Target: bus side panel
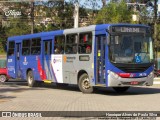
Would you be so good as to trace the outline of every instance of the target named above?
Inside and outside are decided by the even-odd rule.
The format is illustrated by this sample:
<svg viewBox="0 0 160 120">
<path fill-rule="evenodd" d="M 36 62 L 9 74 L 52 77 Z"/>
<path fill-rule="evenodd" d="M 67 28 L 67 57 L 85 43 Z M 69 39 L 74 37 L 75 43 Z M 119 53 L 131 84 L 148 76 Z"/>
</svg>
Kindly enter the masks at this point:
<svg viewBox="0 0 160 120">
<path fill-rule="evenodd" d="M 33 55 L 31 56 L 22 56 L 21 68 L 22 70 L 24 80 L 25 79 L 27 79 L 27 70 L 32 70 L 34 75 L 34 79 L 39 81 L 43 80 L 41 78 L 43 77 L 42 72 L 42 68 L 41 70 L 42 67 L 41 60 L 39 55 Z"/>
<path fill-rule="evenodd" d="M 61 55 L 53 55 L 55 54 L 51 55 L 51 71 L 50 71 L 52 74 L 51 73 L 52 77 L 52 81 L 55 82 L 60 83 L 64 83 L 63 78 L 63 71 L 62 66 L 63 56 Z"/>
<path fill-rule="evenodd" d="M 8 75 L 12 78 L 16 78 L 15 67 L 15 56 L 13 54 L 12 56 L 8 56 L 7 61 Z"/>
<path fill-rule="evenodd" d="M 94 75 L 93 72 L 94 71 L 93 68 L 93 56 L 92 54 L 86 55 L 87 54 L 83 54 L 79 55 L 78 54 L 74 55 L 64 55 L 63 69 L 64 75 L 64 83 L 77 84 L 78 80 L 78 74 L 80 71 L 84 71 L 83 72 L 88 74 L 90 81 L 92 81 L 94 76 L 92 75 Z M 90 59 L 88 61 L 84 60 L 80 60 L 80 58 L 84 57 L 84 56 Z"/>
<path fill-rule="evenodd" d="M 51 80 L 55 78 L 53 78 L 53 74 L 52 70 L 53 72 L 52 67 L 51 59 L 46 57 L 43 59 L 42 58 L 43 64 L 44 73 L 43 73 L 44 75 L 44 77 L 45 75 L 47 80 Z"/>
</svg>

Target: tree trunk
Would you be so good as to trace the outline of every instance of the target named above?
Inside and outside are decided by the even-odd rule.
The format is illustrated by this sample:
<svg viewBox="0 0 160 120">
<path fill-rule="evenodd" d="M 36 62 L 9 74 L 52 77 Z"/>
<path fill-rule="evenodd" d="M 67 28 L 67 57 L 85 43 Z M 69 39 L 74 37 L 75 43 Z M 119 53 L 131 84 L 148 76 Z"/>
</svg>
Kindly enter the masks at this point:
<svg viewBox="0 0 160 120">
<path fill-rule="evenodd" d="M 102 0 L 103 8 L 106 4 L 106 0 Z"/>
</svg>

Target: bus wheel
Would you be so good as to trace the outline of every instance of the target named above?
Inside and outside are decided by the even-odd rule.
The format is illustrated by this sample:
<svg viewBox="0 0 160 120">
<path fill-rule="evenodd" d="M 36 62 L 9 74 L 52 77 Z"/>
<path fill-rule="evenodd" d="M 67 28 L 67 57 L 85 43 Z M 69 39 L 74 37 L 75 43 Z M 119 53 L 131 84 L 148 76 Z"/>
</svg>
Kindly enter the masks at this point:
<svg viewBox="0 0 160 120">
<path fill-rule="evenodd" d="M 36 81 L 34 79 L 33 72 L 31 71 L 29 71 L 27 75 L 27 80 L 29 88 L 30 87 L 34 87 L 36 83 Z"/>
<path fill-rule="evenodd" d="M 90 86 L 90 83 L 89 78 L 87 74 L 82 74 L 79 79 L 79 81 L 78 85 L 80 90 L 84 93 L 92 93 L 93 92 L 93 88 L 94 87 Z"/>
<path fill-rule="evenodd" d="M 6 82 L 7 80 L 6 76 L 4 75 L 0 75 L 0 82 Z"/>
<path fill-rule="evenodd" d="M 113 88 L 117 93 L 121 93 L 125 92 L 130 88 L 128 87 L 113 87 Z"/>
</svg>

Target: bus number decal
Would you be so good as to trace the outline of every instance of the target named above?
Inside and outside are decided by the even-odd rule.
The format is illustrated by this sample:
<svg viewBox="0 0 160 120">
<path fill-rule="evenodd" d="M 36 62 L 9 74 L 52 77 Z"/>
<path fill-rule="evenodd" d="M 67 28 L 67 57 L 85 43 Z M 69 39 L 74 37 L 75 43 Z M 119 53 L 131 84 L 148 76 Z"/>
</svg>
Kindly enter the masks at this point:
<svg viewBox="0 0 160 120">
<path fill-rule="evenodd" d="M 12 62 L 12 59 L 8 59 L 8 62 Z"/>
<path fill-rule="evenodd" d="M 24 60 L 23 65 L 27 65 L 28 63 L 26 57 L 24 57 Z"/>
</svg>

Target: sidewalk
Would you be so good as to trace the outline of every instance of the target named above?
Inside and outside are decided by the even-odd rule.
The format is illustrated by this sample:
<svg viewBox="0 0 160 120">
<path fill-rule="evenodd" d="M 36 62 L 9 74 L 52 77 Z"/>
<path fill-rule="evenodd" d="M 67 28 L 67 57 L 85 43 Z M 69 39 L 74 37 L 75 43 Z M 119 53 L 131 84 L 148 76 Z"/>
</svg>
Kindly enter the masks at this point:
<svg viewBox="0 0 160 120">
<path fill-rule="evenodd" d="M 6 59 L 6 55 L 0 55 L 0 59 Z"/>
<path fill-rule="evenodd" d="M 160 84 L 160 77 L 156 77 L 155 79 L 154 77 L 154 85 L 159 84 Z"/>
</svg>

